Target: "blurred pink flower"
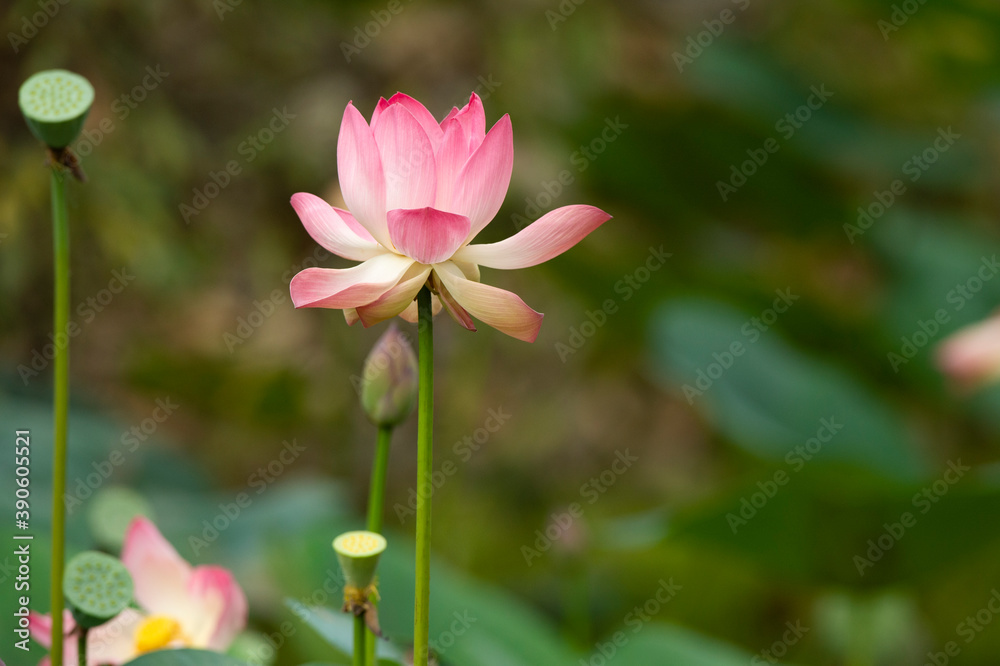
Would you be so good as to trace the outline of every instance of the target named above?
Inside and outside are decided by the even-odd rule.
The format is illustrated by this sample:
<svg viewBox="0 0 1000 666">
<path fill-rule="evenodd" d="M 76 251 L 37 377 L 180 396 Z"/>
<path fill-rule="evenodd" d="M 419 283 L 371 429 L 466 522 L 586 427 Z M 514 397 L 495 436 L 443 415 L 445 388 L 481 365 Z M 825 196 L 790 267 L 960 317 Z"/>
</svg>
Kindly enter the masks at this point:
<svg viewBox="0 0 1000 666">
<path fill-rule="evenodd" d="M 206 565 L 194 567 L 184 561 L 148 519 L 138 517 L 129 526 L 122 552 L 122 561 L 133 577 L 135 600 L 142 610 L 127 609 L 110 622 L 90 631 L 88 638 L 88 666 L 119 665 L 143 653 L 166 648 L 190 647 L 224 651 L 246 624 L 248 607 L 245 595 L 229 571 L 220 567 Z M 78 660 L 76 626 L 69 610 L 65 614 L 64 664 L 76 666 Z M 51 616 L 32 613 L 29 626 L 34 639 L 47 648 L 51 645 Z M 40 665 L 47 666 L 50 660 L 46 657 Z"/>
<path fill-rule="evenodd" d="M 961 329 L 943 341 L 937 349 L 937 362 L 940 369 L 960 386 L 966 389 L 973 389 L 1000 379 L 1000 311 L 986 320 Z"/>
<path fill-rule="evenodd" d="M 453 109 L 440 124 L 419 101 L 399 92 L 388 100 L 380 99 L 368 124 L 351 102 L 345 109 L 338 142 L 338 172 L 343 195 L 350 212 L 334 208 L 318 197 L 305 193 L 295 194 L 290 200 L 310 236 L 325 248 L 342 257 L 363 263 L 348 269 L 309 268 L 296 275 L 290 284 L 294 306 L 343 309 L 349 325 L 360 320 L 366 327 L 398 315 L 410 321 L 416 321 L 416 295 L 428 281 L 435 295 L 436 310 L 442 305 L 460 325 L 475 331 L 471 316 L 515 338 L 531 342 L 537 337 L 543 315 L 530 308 L 514 293 L 480 283 L 480 265 L 498 269 L 516 269 L 537 265 L 566 251 L 611 217 L 597 207 L 572 205 L 553 210 L 508 239 L 490 244 L 468 245 L 498 212 L 509 186 L 513 162 L 513 142 L 510 118 L 505 114 L 487 134 L 481 99 L 474 93 L 466 107 Z"/>
</svg>

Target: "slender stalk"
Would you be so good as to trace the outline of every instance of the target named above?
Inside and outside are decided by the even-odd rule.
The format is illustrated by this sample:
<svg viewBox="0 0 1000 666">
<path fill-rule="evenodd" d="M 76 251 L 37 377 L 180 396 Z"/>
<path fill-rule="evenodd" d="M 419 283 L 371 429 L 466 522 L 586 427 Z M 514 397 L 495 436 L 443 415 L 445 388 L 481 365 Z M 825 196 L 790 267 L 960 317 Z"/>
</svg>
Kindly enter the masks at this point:
<svg viewBox="0 0 1000 666">
<path fill-rule="evenodd" d="M 367 529 L 372 532 L 381 533 L 383 522 L 383 510 L 386 480 L 389 451 L 393 428 L 381 425 L 378 429 L 375 458 L 372 471 L 369 496 L 367 523 Z"/>
<path fill-rule="evenodd" d="M 52 510 L 51 569 L 50 581 L 51 591 L 52 641 L 50 652 L 51 666 L 63 666 L 63 581 L 65 544 L 65 506 L 63 496 L 65 491 L 68 414 L 69 352 L 67 332 L 69 316 L 70 275 L 68 215 L 66 204 L 66 182 L 68 175 L 57 164 L 52 167 L 51 185 L 54 238 L 54 329 L 56 338 L 54 364 L 54 448 L 52 490 L 53 494 Z"/>
<path fill-rule="evenodd" d="M 79 666 L 87 666 L 87 643 L 89 628 L 80 626 L 78 641 L 78 662 Z"/>
<path fill-rule="evenodd" d="M 432 302 L 430 290 L 425 286 L 418 294 L 418 361 L 419 365 L 418 424 L 417 500 L 416 513 L 416 580 L 414 640 L 414 666 L 426 666 L 428 661 L 430 577 L 431 496 L 433 421 L 433 345 Z"/>
<path fill-rule="evenodd" d="M 386 426 L 380 426 L 378 430 L 375 459 L 373 465 L 369 494 L 367 528 L 371 532 L 381 533 L 383 524 L 383 511 L 387 471 L 389 452 L 393 428 Z M 365 636 L 365 666 L 374 666 L 375 660 L 377 637 L 370 631 L 366 631 Z M 371 604 L 377 604 L 377 599 L 370 599 Z"/>
<path fill-rule="evenodd" d="M 365 662 L 365 642 L 366 628 L 365 621 L 363 616 L 354 616 L 354 635 L 353 666 L 364 666 Z"/>
</svg>

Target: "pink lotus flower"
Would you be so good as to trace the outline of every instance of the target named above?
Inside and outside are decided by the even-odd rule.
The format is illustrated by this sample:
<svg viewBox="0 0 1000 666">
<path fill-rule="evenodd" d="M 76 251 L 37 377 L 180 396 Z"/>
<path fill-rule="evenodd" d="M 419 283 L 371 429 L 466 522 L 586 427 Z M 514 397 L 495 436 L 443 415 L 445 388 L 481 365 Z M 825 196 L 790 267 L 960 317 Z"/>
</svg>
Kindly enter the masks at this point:
<svg viewBox="0 0 1000 666">
<path fill-rule="evenodd" d="M 481 100 L 475 93 L 461 110 L 454 108 L 440 124 L 420 102 L 399 92 L 388 100 L 380 99 L 369 125 L 350 102 L 345 111 L 338 141 L 338 172 L 343 196 L 351 212 L 334 208 L 317 196 L 298 192 L 290 200 L 310 236 L 325 248 L 342 257 L 363 263 L 348 269 L 309 268 L 296 275 L 289 286 L 294 306 L 343 309 L 349 325 L 360 320 L 366 327 L 398 315 L 410 321 L 416 321 L 416 295 L 426 283 L 433 289 L 436 311 L 442 306 L 465 328 L 476 331 L 471 316 L 515 338 L 531 342 L 537 337 L 543 315 L 530 308 L 514 293 L 480 283 L 480 266 L 501 269 L 520 269 L 542 263 L 566 251 L 611 217 L 593 206 L 573 205 L 553 210 L 508 239 L 492 244 L 468 245 L 497 213 L 508 189 L 513 163 L 513 143 L 510 116 L 504 115 L 487 134 Z"/>
<path fill-rule="evenodd" d="M 192 566 L 182 559 L 151 522 L 139 516 L 130 525 L 122 551 L 122 561 L 133 577 L 135 598 L 142 611 L 127 609 L 111 621 L 91 631 L 88 636 L 88 666 L 119 665 L 147 652 L 167 648 L 189 647 L 224 651 L 246 624 L 248 608 L 245 595 L 228 570 L 215 566 Z M 76 666 L 78 659 L 76 629 L 71 613 L 67 610 L 65 614 L 64 664 Z M 29 627 L 35 640 L 47 648 L 51 646 L 51 616 L 31 613 Z M 47 666 L 50 660 L 46 657 L 40 664 Z"/>
<path fill-rule="evenodd" d="M 943 341 L 937 349 L 937 362 L 942 371 L 964 389 L 975 389 L 1000 378 L 1000 312 L 979 323 L 963 328 Z"/>
</svg>

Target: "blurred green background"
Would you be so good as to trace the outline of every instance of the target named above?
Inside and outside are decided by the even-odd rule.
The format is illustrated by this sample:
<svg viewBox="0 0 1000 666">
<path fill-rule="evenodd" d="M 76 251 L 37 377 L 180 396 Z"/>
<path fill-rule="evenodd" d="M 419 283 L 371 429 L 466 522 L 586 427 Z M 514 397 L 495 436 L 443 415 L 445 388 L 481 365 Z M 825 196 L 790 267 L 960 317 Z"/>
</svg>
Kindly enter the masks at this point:
<svg viewBox="0 0 1000 666">
<path fill-rule="evenodd" d="M 98 96 L 77 149 L 90 182 L 70 187 L 73 265 L 72 415 L 69 489 L 82 500 L 70 513 L 71 552 L 96 544 L 86 519 L 94 490 L 127 485 L 149 499 L 159 526 L 187 560 L 231 566 L 251 599 L 251 629 L 268 638 L 254 650 L 278 664 L 346 663 L 290 610 L 286 598 L 336 609 L 340 592 L 322 593 L 335 563 L 329 541 L 341 530 L 361 526 L 375 432 L 360 414 L 351 379 L 384 326 L 347 328 L 340 312 L 291 308 L 287 281 L 304 265 L 349 266 L 317 249 L 287 202 L 299 190 L 336 198 L 336 136 L 349 99 L 368 116 L 379 98 L 401 90 L 419 98 L 439 119 L 476 90 L 484 99 L 488 126 L 509 112 L 516 136 L 514 174 L 505 205 L 481 239 L 502 239 L 550 208 L 579 202 L 600 206 L 615 217 L 563 257 L 521 272 L 485 271 L 484 281 L 515 291 L 546 317 L 538 342 L 528 346 L 484 326 L 475 335 L 437 318 L 436 469 L 453 462 L 434 494 L 433 635 L 446 664 L 785 664 L 850 665 L 997 664 L 1000 629 L 988 604 L 999 588 L 1000 394 L 955 392 L 934 368 L 934 348 L 949 332 L 985 317 L 1000 301 L 996 269 L 1000 119 L 1000 8 L 982 0 L 795 2 L 718 1 L 321 2 L 34 0 L 7 4 L 0 61 L 0 428 L 4 542 L 12 528 L 14 429 L 31 428 L 33 439 L 33 607 L 44 611 L 50 434 L 51 239 L 45 154 L 26 129 L 15 101 L 19 83 L 40 68 L 71 68 L 92 80 Z M 386 523 L 392 549 L 382 568 L 382 624 L 402 643 L 412 634 L 412 518 L 406 510 L 416 472 L 413 419 L 393 439 Z M 0 549 L 2 657 L 10 665 L 38 662 L 10 648 L 13 546 Z M 214 537 L 208 527 L 242 491 L 254 499 Z M 292 463 L 277 463 L 285 441 L 305 448 Z M 454 632 L 455 613 L 476 618 L 460 635 Z M 506 415 L 495 433 L 483 430 L 492 411 Z"/>
</svg>

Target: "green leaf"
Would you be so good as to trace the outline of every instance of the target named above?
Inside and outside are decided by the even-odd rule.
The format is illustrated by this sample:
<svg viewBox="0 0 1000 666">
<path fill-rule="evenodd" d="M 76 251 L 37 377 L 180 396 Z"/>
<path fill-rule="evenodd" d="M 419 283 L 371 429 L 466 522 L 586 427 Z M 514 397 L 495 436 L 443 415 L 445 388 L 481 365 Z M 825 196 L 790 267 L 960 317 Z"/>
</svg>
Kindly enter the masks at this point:
<svg viewBox="0 0 1000 666">
<path fill-rule="evenodd" d="M 705 410 L 717 428 L 738 446 L 762 458 L 783 462 L 792 451 L 819 437 L 813 465 L 828 462 L 845 463 L 883 478 L 905 481 L 919 479 L 926 469 L 905 430 L 902 420 L 873 391 L 839 368 L 795 351 L 773 327 L 761 332 L 752 317 L 724 304 L 705 299 L 674 300 L 661 308 L 653 322 L 653 350 L 664 373 L 695 406 Z M 824 423 L 842 425 L 834 433 L 823 431 Z"/>
<path fill-rule="evenodd" d="M 296 616 L 315 630 L 324 640 L 347 656 L 353 654 L 353 621 L 349 615 L 320 607 L 306 607 L 291 599 L 287 599 L 286 604 Z M 378 640 L 377 645 L 377 656 L 381 659 L 386 659 L 391 663 L 401 663 L 403 659 L 402 650 L 385 640 Z"/>
<path fill-rule="evenodd" d="M 549 621 L 536 610 L 502 589 L 474 579 L 446 566 L 439 557 L 432 567 L 433 593 L 431 599 L 430 637 L 432 646 L 438 650 L 444 663 L 483 666 L 506 666 L 510 664 L 573 664 L 574 654 L 559 637 Z M 390 548 L 379 567 L 380 589 L 384 598 L 379 609 L 384 628 L 394 636 L 411 636 L 413 623 L 413 552 L 411 543 L 390 537 Z"/>
<path fill-rule="evenodd" d="M 619 642 L 626 641 L 608 661 L 614 660 L 615 666 L 647 666 L 651 664 L 683 664 L 683 666 L 745 666 L 749 663 L 756 663 L 752 656 L 722 642 L 705 637 L 678 627 L 657 625 L 653 626 L 640 627 L 638 633 L 633 637 L 622 632 Z M 611 647 L 607 647 L 608 652 L 616 646 L 611 642 Z"/>
<path fill-rule="evenodd" d="M 925 212 L 899 205 L 874 222 L 867 240 L 885 259 L 889 273 L 881 317 L 888 339 L 885 344 L 886 349 L 902 356 L 896 363 L 901 378 L 915 377 L 937 386 L 941 385 L 940 373 L 934 362 L 934 348 L 946 337 L 961 327 L 977 322 L 989 315 L 1000 301 L 1000 279 L 997 279 L 995 242 L 989 235 L 971 233 L 968 228 L 979 221 L 964 216 Z"/>
<path fill-rule="evenodd" d="M 1000 486 L 983 482 L 971 471 L 939 494 L 931 488 L 942 488 L 946 463 L 938 473 L 939 480 L 900 487 L 855 488 L 842 472 L 828 468 L 805 469 L 763 502 L 763 490 L 754 482 L 701 506 L 680 511 L 673 516 L 670 527 L 673 539 L 713 544 L 718 552 L 749 561 L 783 579 L 824 584 L 877 586 L 943 578 L 974 553 L 986 553 L 999 546 L 995 531 L 983 529 L 981 516 L 1000 511 Z M 747 505 L 753 495 L 762 503 Z M 765 483 L 773 477 L 765 476 L 760 479 Z M 790 533 L 800 538 L 788 539 Z"/>
<path fill-rule="evenodd" d="M 190 649 L 178 649 L 176 650 L 162 650 L 145 654 L 127 663 L 126 666 L 246 666 L 244 662 L 238 661 L 228 656 L 216 652 Z"/>
</svg>

